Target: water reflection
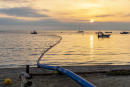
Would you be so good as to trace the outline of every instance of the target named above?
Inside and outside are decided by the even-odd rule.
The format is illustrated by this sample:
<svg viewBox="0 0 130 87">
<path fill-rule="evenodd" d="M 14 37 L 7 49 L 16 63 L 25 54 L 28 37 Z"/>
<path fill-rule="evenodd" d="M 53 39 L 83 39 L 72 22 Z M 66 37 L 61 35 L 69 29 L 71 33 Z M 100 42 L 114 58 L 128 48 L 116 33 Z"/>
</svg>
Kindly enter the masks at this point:
<svg viewBox="0 0 130 87">
<path fill-rule="evenodd" d="M 90 33 L 84 33 L 84 35 L 78 33 L 70 35 L 66 34 L 66 36 L 63 32 L 64 35 L 59 35 L 62 37 L 62 41 L 61 42 L 46 53 L 43 58 L 43 64 L 47 64 L 64 66 L 87 65 L 123 65 L 127 64 L 130 65 L 130 59 L 129 61 L 130 55 L 130 44 L 129 46 L 130 40 L 129 41 L 130 34 L 126 35 L 114 34 L 109 38 L 98 38 L 96 34 L 95 33 L 93 34 L 89 32 Z M 46 55 L 47 54 L 49 55 Z"/>
<path fill-rule="evenodd" d="M 90 38 L 90 51 L 91 49 L 90 54 L 91 54 L 90 57 L 93 58 L 93 35 L 91 35 Z"/>
</svg>

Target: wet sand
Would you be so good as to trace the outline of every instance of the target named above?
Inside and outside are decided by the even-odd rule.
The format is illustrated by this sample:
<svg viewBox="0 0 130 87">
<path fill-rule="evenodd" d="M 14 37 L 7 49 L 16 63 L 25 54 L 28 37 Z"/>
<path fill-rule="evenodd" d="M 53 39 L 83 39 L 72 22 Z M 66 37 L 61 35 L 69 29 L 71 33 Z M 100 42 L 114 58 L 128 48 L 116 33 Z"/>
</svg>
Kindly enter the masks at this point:
<svg viewBox="0 0 130 87">
<path fill-rule="evenodd" d="M 101 65 L 97 66 L 63 66 L 63 68 L 67 69 L 73 72 L 84 72 L 84 74 L 77 74 L 88 81 L 97 87 L 129 87 L 130 85 L 130 77 L 129 75 L 125 76 L 108 76 L 107 73 L 103 73 L 101 72 L 113 70 L 124 69 L 128 70 L 130 69 L 130 65 Z M 32 85 L 27 87 L 81 87 L 80 85 L 65 75 L 59 74 L 54 74 L 54 71 L 46 69 L 34 67 L 30 67 L 29 69 L 29 73 L 36 74 L 40 74 L 49 73 L 47 74 L 51 73 L 51 75 L 32 75 L 33 78 L 29 79 L 26 80 L 28 81 L 32 81 Z M 20 80 L 19 76 L 21 72 L 26 72 L 26 67 L 21 67 L 23 68 L 0 68 L 0 87 L 20 87 L 21 82 L 21 78 Z M 4 80 L 8 78 L 11 79 L 11 84 L 9 85 L 4 85 Z"/>
</svg>

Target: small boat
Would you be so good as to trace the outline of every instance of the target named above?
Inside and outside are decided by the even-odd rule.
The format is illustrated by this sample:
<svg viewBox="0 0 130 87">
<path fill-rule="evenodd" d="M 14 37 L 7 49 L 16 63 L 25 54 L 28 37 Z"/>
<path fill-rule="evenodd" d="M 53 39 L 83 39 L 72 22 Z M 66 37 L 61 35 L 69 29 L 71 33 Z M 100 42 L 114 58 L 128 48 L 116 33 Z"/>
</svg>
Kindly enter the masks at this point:
<svg viewBox="0 0 130 87">
<path fill-rule="evenodd" d="M 78 33 L 83 33 L 85 31 L 81 31 L 79 26 L 79 30 Z"/>
<path fill-rule="evenodd" d="M 104 33 L 113 33 L 111 32 L 107 32 L 107 31 Z"/>
<path fill-rule="evenodd" d="M 124 31 L 120 32 L 120 34 L 128 34 L 130 32 L 124 32 L 126 31 L 122 32 Z"/>
<path fill-rule="evenodd" d="M 31 32 L 31 34 L 38 34 L 36 33 L 38 32 L 35 31 Z"/>
<path fill-rule="evenodd" d="M 78 31 L 78 33 L 83 33 L 85 31 Z"/>
<path fill-rule="evenodd" d="M 98 38 L 109 38 L 110 35 L 98 35 Z"/>
<path fill-rule="evenodd" d="M 98 38 L 109 38 L 110 34 L 109 35 L 105 35 L 102 33 L 98 33 Z"/>
</svg>

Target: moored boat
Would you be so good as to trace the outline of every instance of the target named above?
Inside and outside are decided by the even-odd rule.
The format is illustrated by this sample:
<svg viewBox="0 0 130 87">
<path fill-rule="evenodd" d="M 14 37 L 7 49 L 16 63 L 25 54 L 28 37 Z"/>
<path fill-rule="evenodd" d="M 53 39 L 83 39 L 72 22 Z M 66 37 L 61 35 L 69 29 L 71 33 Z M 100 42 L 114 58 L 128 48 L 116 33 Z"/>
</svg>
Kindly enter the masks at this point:
<svg viewBox="0 0 130 87">
<path fill-rule="evenodd" d="M 98 38 L 109 38 L 110 35 L 98 35 Z"/>
<path fill-rule="evenodd" d="M 127 32 L 123 31 L 125 32 L 120 32 L 120 34 L 128 34 L 130 32 Z"/>
<path fill-rule="evenodd" d="M 111 32 L 107 32 L 107 31 L 104 33 L 113 33 Z"/>
<path fill-rule="evenodd" d="M 85 31 L 78 31 L 78 33 L 83 33 Z"/>
<path fill-rule="evenodd" d="M 79 26 L 79 30 L 78 33 L 84 33 L 84 31 L 81 31 Z"/>
<path fill-rule="evenodd" d="M 98 33 L 98 38 L 110 38 L 108 37 L 112 34 L 106 35 L 105 35 L 102 33 Z"/>
</svg>

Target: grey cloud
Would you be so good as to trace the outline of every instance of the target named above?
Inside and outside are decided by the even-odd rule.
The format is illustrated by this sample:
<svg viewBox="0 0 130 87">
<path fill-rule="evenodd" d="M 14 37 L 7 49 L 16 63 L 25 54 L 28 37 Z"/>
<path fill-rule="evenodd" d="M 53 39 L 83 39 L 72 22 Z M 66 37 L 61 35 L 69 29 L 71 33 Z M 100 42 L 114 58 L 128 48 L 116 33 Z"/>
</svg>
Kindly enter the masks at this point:
<svg viewBox="0 0 130 87">
<path fill-rule="evenodd" d="M 55 27 L 66 27 L 64 26 L 70 27 L 71 25 L 71 27 L 76 25 L 77 26 L 79 25 L 76 23 L 64 23 L 60 22 L 56 19 L 47 19 L 35 21 L 30 20 L 32 21 L 23 20 L 10 18 L 0 18 L 0 25 L 9 26 L 18 26 L 16 25 L 23 26 L 47 26 L 52 27 L 50 26 Z"/>
<path fill-rule="evenodd" d="M 0 18 L 0 25 L 10 26 L 11 25 L 19 25 L 24 26 L 22 25 L 33 26 L 56 26 L 54 25 L 59 24 L 61 23 L 57 22 L 57 20 L 52 19 L 48 19 L 36 21 L 31 21 L 33 20 L 30 21 L 18 19 L 8 18 Z"/>
<path fill-rule="evenodd" d="M 73 20 L 76 21 L 91 21 L 89 20 Z"/>
<path fill-rule="evenodd" d="M 94 16 L 97 17 L 110 17 L 115 15 L 97 15 L 99 16 Z"/>
<path fill-rule="evenodd" d="M 24 7 L 16 8 L 18 7 L 14 8 L 7 8 L 9 9 L 5 8 L 7 9 L 3 8 L 5 9 L 0 9 L 0 13 L 12 16 L 25 17 L 50 17 L 47 15 L 43 14 L 39 14 L 38 11 L 40 10 L 30 8 L 28 7 Z M 44 9 L 44 11 L 49 11 L 46 9 Z"/>
<path fill-rule="evenodd" d="M 58 22 L 58 20 L 54 19 L 48 19 L 37 21 L 33 21 L 21 20 L 9 18 L 0 18 L 0 25 L 3 25 L 4 27 L 1 26 L 0 30 L 1 28 L 2 30 L 5 29 L 47 29 L 45 28 L 49 29 L 53 29 L 57 30 L 57 29 L 61 30 L 65 29 L 63 30 L 78 30 L 79 28 L 79 27 L 83 30 L 123 30 L 125 26 L 125 29 L 129 29 L 130 25 L 129 26 L 129 22 L 97 22 L 89 23 L 91 22 L 85 23 L 76 22 L 66 23 Z M 11 28 L 9 27 L 13 26 L 13 28 Z"/>
<path fill-rule="evenodd" d="M 0 25 L 5 25 L 3 26 L 12 25 L 16 25 L 20 22 L 18 20 L 10 18 L 0 18 Z"/>
</svg>

